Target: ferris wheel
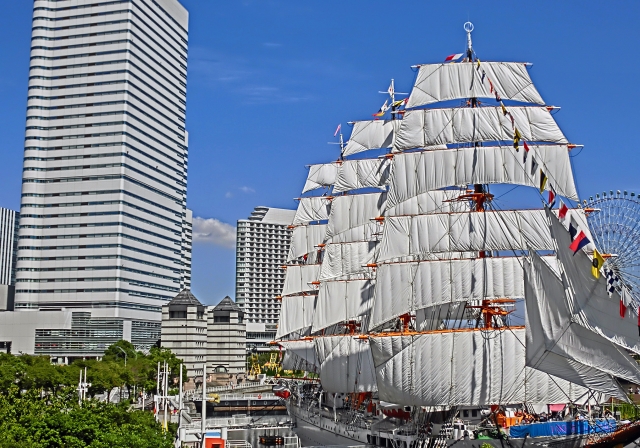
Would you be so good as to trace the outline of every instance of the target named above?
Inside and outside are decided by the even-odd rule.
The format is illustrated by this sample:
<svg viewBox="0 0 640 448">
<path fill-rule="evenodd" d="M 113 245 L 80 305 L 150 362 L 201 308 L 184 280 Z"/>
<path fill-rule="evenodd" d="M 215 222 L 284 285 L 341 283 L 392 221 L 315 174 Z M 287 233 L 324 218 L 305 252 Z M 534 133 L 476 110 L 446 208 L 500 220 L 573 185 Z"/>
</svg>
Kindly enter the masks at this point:
<svg viewBox="0 0 640 448">
<path fill-rule="evenodd" d="M 618 190 L 595 195 L 595 200 L 592 196 L 586 203 L 587 219 L 596 247 L 603 253 L 612 255 L 605 261 L 605 268 L 611 268 L 618 274 L 622 281 L 629 289 L 633 298 L 640 304 L 640 196 L 626 191 L 622 193 Z"/>
</svg>

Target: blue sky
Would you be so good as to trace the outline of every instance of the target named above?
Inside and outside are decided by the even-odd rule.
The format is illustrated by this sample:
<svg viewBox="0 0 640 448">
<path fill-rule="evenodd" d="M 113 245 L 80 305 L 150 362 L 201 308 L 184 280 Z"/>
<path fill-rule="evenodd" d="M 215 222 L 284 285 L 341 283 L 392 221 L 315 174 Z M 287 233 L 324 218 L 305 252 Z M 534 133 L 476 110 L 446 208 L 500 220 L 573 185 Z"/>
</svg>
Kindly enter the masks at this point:
<svg viewBox="0 0 640 448">
<path fill-rule="evenodd" d="M 234 296 L 235 262 L 234 248 L 235 221 L 247 217 L 255 205 L 294 208 L 306 176 L 305 164 L 334 160 L 338 149 L 329 144 L 338 123 L 371 118 L 385 98 L 376 92 L 386 89 L 391 78 L 395 78 L 397 91 L 409 92 L 415 75 L 410 65 L 437 61 L 465 49 L 464 21 L 474 22 L 474 49 L 482 60 L 526 61 L 535 63 L 530 73 L 546 103 L 563 107 L 555 117 L 570 141 L 586 146 L 572 161 L 581 197 L 612 189 L 640 190 L 640 154 L 634 143 L 640 120 L 637 94 L 640 65 L 637 19 L 640 15 L 640 2 L 537 1 L 533 2 L 461 1 L 436 2 L 328 1 L 318 2 L 181 0 L 190 13 L 187 125 L 190 134 L 188 205 L 200 219 L 197 228 L 209 235 L 194 243 L 192 291 L 205 303 L 216 303 L 225 295 Z M 0 64 L 0 128 L 3 136 L 2 149 L 0 206 L 19 209 L 32 6 L 30 0 L 4 2 L 0 23 Z M 517 204 L 521 189 L 509 194 L 507 203 Z"/>
</svg>

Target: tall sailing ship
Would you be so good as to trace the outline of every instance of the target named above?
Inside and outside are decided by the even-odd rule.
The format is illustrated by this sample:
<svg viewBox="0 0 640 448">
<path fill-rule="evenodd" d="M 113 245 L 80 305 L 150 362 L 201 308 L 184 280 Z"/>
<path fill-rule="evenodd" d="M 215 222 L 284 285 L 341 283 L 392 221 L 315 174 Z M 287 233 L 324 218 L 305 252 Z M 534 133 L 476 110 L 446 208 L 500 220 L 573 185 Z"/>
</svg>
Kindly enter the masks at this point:
<svg viewBox="0 0 640 448">
<path fill-rule="evenodd" d="M 593 419 L 594 411 L 608 399 L 629 400 L 620 380 L 640 385 L 640 369 L 630 353 L 640 353 L 637 307 L 629 300 L 623 284 L 594 247 L 586 219 L 589 209 L 581 207 L 570 163 L 571 144 L 552 117 L 558 108 L 547 105 L 530 79 L 528 63 L 480 61 L 473 49 L 471 39 L 472 24 L 466 23 L 467 51 L 443 63 L 419 65 L 412 91 L 406 99 L 397 99 L 392 80 L 388 99 L 373 120 L 354 122 L 349 140 L 344 144 L 340 133 L 340 157 L 334 162 L 310 166 L 293 225 L 277 339 L 284 352 L 283 368 L 305 372 L 306 379 L 283 381 L 276 390 L 285 400 L 302 442 L 307 445 L 367 445 L 409 447 L 488 443 L 499 447 L 510 432 L 510 440 L 523 436 L 522 444 L 544 443 L 568 446 L 612 446 L 640 437 L 637 424 Z M 564 435 L 517 433 L 522 416 L 560 403 L 568 419 L 586 413 L 586 423 Z M 529 187 L 544 201 L 541 209 L 501 209 L 491 190 L 501 184 Z M 527 320 L 514 317 L 517 309 Z"/>
</svg>

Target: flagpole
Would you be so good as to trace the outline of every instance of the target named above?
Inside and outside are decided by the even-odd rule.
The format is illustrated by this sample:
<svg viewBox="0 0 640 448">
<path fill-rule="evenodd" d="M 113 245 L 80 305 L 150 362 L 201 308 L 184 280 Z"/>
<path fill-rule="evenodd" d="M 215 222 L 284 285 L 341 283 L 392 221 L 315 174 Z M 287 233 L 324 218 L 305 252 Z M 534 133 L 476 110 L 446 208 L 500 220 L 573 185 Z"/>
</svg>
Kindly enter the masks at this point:
<svg viewBox="0 0 640 448">
<path fill-rule="evenodd" d="M 469 62 L 472 62 L 473 52 L 472 45 L 471 32 L 473 31 L 474 27 L 472 23 L 470 22 L 466 22 L 463 26 L 463 27 L 467 34 L 467 57 Z"/>
</svg>

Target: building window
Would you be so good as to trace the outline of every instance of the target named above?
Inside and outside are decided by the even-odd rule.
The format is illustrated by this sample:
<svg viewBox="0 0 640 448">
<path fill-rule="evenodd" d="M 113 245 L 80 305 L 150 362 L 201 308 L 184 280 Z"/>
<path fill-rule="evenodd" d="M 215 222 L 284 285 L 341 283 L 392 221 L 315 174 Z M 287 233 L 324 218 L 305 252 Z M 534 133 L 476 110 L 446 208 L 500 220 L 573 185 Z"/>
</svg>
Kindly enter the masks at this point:
<svg viewBox="0 0 640 448">
<path fill-rule="evenodd" d="M 186 319 L 187 317 L 187 312 L 185 311 L 170 311 L 169 314 L 169 318 L 172 319 Z"/>
</svg>

